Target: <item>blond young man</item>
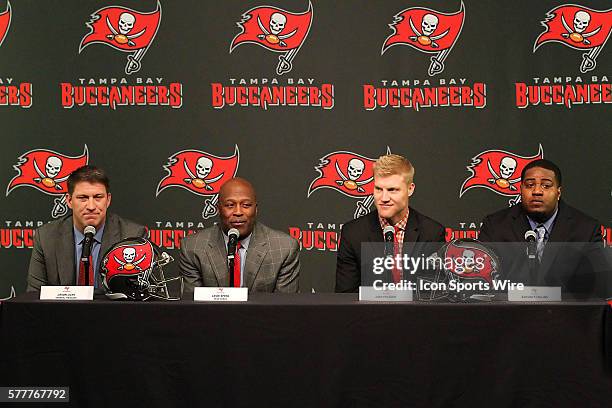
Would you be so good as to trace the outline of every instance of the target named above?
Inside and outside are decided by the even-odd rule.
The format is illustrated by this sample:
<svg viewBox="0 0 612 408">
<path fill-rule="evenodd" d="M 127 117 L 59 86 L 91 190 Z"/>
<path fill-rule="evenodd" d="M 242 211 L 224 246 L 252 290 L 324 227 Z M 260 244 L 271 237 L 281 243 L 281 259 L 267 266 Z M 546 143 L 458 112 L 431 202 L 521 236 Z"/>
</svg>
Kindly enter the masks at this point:
<svg viewBox="0 0 612 408">
<path fill-rule="evenodd" d="M 415 190 L 414 177 L 415 169 L 405 157 L 394 154 L 388 154 L 378 158 L 374 165 L 374 202 L 377 210 L 344 224 L 337 254 L 336 279 L 336 292 L 357 292 L 361 283 L 362 243 L 366 242 L 371 243 L 384 242 L 384 228 L 388 226 L 394 227 L 394 247 L 400 253 L 410 253 L 416 256 L 420 246 L 416 246 L 411 243 L 444 242 L 445 235 L 443 226 L 436 221 L 420 213 L 409 206 L 409 201 Z"/>
</svg>

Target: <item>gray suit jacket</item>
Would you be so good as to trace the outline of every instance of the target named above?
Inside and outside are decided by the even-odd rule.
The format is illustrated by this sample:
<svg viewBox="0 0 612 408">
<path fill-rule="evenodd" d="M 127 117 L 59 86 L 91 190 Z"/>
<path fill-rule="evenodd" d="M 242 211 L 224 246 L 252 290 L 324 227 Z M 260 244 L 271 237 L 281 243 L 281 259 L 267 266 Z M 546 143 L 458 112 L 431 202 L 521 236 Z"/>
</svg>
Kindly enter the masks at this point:
<svg viewBox="0 0 612 408">
<path fill-rule="evenodd" d="M 249 292 L 275 292 L 296 293 L 299 289 L 299 245 L 297 241 L 284 233 L 272 229 L 256 221 L 250 240 L 245 263 L 245 279 Z M 227 266 L 227 251 L 220 226 L 215 225 L 183 239 L 181 245 L 181 251 L 179 264 L 184 280 L 185 292 L 193 292 L 194 287 L 204 286 L 213 287 L 224 287 L 229 285 L 229 276 Z"/>
<path fill-rule="evenodd" d="M 72 213 L 60 219 L 47 224 L 37 229 L 34 239 L 34 244 L 30 261 L 27 280 L 27 291 L 38 291 L 43 285 L 76 285 L 76 272 Z M 146 237 L 146 230 L 144 226 L 131 222 L 111 213 L 107 213 L 98 262 L 98 267 L 104 255 L 112 245 L 121 240 L 130 237 Z M 98 287 L 102 286 L 98 274 Z"/>
</svg>

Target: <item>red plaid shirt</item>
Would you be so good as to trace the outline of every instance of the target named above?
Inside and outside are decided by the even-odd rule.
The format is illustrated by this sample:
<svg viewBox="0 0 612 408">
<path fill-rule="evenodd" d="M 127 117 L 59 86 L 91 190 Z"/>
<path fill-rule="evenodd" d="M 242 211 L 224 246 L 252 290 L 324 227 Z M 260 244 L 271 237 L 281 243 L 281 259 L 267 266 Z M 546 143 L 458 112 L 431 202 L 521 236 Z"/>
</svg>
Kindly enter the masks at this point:
<svg viewBox="0 0 612 408">
<path fill-rule="evenodd" d="M 409 210 L 405 215 L 406 216 L 394 225 L 396 241 L 401 247 L 404 239 L 405 231 L 409 214 Z M 386 219 L 379 216 L 379 221 L 383 232 L 385 227 L 391 225 Z"/>
<path fill-rule="evenodd" d="M 398 222 L 393 226 L 395 230 L 394 256 L 396 256 L 402 253 L 402 249 L 405 232 L 406 227 L 409 213 L 409 210 L 406 215 Z M 397 283 L 403 279 L 403 270 L 398 268 L 394 267 L 392 271 L 392 277 L 394 282 Z M 386 219 L 379 216 L 379 221 L 383 232 L 385 227 L 391 225 Z"/>
</svg>

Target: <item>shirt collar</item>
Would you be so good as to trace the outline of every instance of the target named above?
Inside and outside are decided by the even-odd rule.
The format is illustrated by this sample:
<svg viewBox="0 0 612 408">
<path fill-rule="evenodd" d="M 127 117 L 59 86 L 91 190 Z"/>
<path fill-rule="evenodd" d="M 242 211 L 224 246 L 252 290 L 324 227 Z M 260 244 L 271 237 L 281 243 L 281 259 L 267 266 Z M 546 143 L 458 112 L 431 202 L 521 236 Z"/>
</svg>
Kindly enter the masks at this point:
<svg viewBox="0 0 612 408">
<path fill-rule="evenodd" d="M 246 250 L 248 250 L 248 248 L 252 234 L 252 233 L 248 235 L 248 236 L 241 240 L 239 240 L 241 247 L 245 249 Z M 223 231 L 223 235 L 224 241 L 226 245 L 227 246 L 229 239 L 228 235 L 224 232 Z"/>
<path fill-rule="evenodd" d="M 79 245 L 83 243 L 82 242 L 84 238 L 84 234 L 73 224 L 74 238 L 75 236 L 75 243 Z M 97 229 L 96 233 L 94 236 L 94 240 L 99 243 L 101 243 L 105 225 L 104 223 L 99 229 Z"/>
<path fill-rule="evenodd" d="M 396 229 L 405 230 L 407 223 L 410 211 L 409 212 L 409 208 L 405 216 L 398 222 L 394 225 L 391 224 L 387 219 L 382 217 L 379 214 L 379 222 L 381 226 L 381 229 L 383 229 L 387 226 L 391 225 L 392 226 Z"/>
<path fill-rule="evenodd" d="M 528 216 L 527 216 L 531 229 L 533 230 L 539 225 L 543 225 L 546 229 L 546 231 L 549 235 L 557 215 L 558 211 L 558 204 L 557 207 L 552 215 L 546 222 L 542 223 L 537 222 Z"/>
</svg>

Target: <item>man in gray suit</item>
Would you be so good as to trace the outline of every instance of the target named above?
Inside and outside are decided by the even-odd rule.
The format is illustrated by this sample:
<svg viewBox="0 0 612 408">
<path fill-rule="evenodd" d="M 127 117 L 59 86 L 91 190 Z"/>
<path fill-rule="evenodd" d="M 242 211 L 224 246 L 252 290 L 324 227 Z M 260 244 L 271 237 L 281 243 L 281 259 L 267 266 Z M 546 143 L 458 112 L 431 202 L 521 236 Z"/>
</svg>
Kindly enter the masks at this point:
<svg viewBox="0 0 612 408">
<path fill-rule="evenodd" d="M 255 190 L 247 180 L 240 178 L 232 178 L 220 188 L 218 206 L 220 223 L 183 239 L 181 244 L 180 267 L 187 292 L 193 292 L 194 288 L 199 286 L 224 287 L 229 285 L 229 275 L 227 261 L 227 253 L 228 231 L 233 228 L 239 230 L 239 235 L 234 268 L 234 287 L 248 287 L 249 292 L 275 292 L 296 293 L 299 288 L 299 243 L 287 234 L 272 229 L 257 221 L 257 204 Z"/>
<path fill-rule="evenodd" d="M 27 277 L 27 291 L 39 291 L 43 285 L 73 285 L 78 284 L 93 285 L 98 288 L 102 287 L 99 270 L 102 257 L 111 246 L 122 239 L 130 237 L 144 237 L 146 233 L 145 227 L 106 212 L 111 202 L 111 196 L 108 178 L 103 170 L 92 166 L 86 165 L 74 171 L 67 179 L 68 192 L 66 196 L 67 204 L 73 213 L 47 224 L 37 229 Z M 96 230 L 91 251 L 91 266 L 88 274 L 84 272 L 84 265 L 80 262 L 85 226 L 93 226 Z M 89 282 L 84 279 L 87 275 L 91 276 Z"/>
</svg>

